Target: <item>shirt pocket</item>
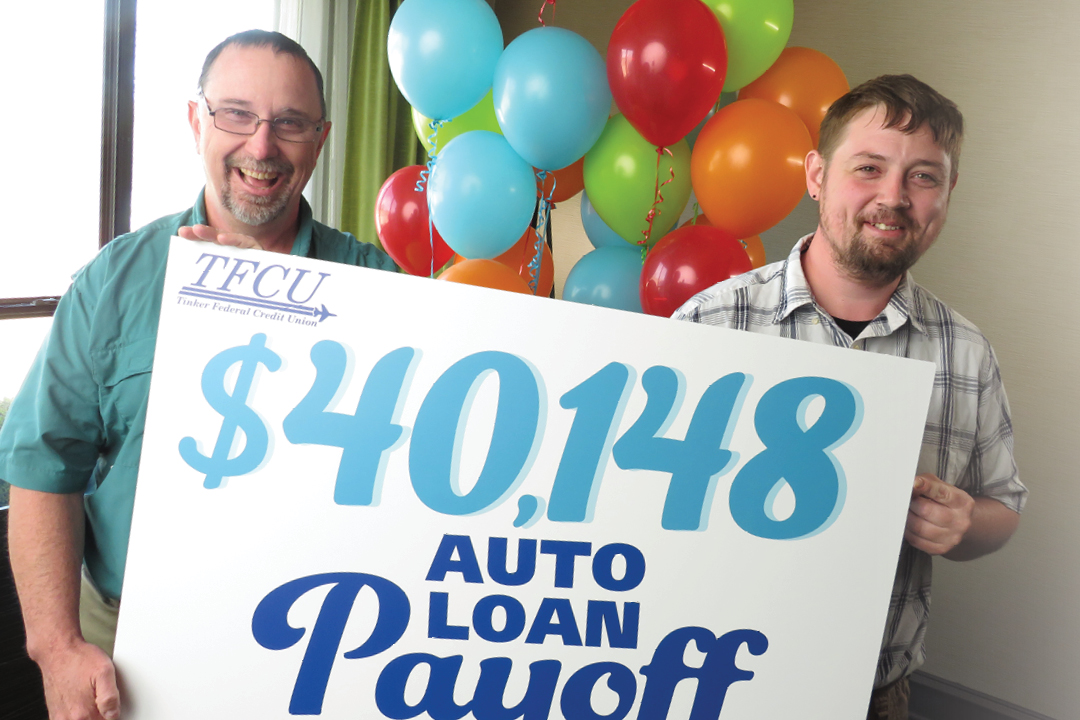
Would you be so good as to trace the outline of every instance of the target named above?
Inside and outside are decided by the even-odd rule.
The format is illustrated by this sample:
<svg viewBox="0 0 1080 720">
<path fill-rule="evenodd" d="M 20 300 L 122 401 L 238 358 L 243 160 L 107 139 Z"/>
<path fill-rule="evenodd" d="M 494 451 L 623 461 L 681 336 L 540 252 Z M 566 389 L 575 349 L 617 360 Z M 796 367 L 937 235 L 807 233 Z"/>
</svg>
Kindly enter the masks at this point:
<svg viewBox="0 0 1080 720">
<path fill-rule="evenodd" d="M 119 345 L 100 353 L 98 361 L 100 407 L 107 445 L 105 453 L 113 463 L 137 466 L 139 457 L 152 371 L 156 338 L 150 337 Z"/>
</svg>

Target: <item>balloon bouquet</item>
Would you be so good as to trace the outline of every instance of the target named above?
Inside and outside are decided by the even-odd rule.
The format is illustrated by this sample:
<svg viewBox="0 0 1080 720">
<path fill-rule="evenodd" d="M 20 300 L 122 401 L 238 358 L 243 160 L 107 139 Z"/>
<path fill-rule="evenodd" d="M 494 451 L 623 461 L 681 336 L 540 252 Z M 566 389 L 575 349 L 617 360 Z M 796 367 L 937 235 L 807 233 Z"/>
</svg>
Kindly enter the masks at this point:
<svg viewBox="0 0 1080 720">
<path fill-rule="evenodd" d="M 842 71 L 830 58 L 810 48 L 785 48 L 793 23 L 793 0 L 638 0 L 621 16 L 610 39 L 606 62 L 584 38 L 567 30 L 543 25 L 521 35 L 503 50 L 500 24 L 485 0 L 404 0 L 391 24 L 387 47 L 392 75 L 413 109 L 414 125 L 432 159 L 427 165 L 401 169 L 387 180 L 377 198 L 376 227 L 386 249 L 408 273 L 427 276 L 452 261 L 440 278 L 547 296 L 554 280 L 551 259 L 544 237 L 550 206 L 582 191 L 581 220 L 594 249 L 575 264 L 566 280 L 563 299 L 667 316 L 698 291 L 765 263 L 759 234 L 789 215 L 804 194 L 803 157 L 816 145 L 818 128 L 828 106 L 849 88 Z M 674 225 L 688 203 L 692 188 L 703 213 L 677 229 Z M 613 97 L 619 113 L 608 117 Z"/>
<path fill-rule="evenodd" d="M 376 227 L 387 251 L 408 273 L 429 275 L 453 258 L 441 279 L 544 295 L 550 293 L 554 276 L 552 259 L 543 238 L 551 204 L 581 191 L 583 158 L 603 130 L 612 101 L 601 56 L 586 39 L 568 30 L 544 26 L 524 33 L 503 50 L 501 28 L 485 0 L 406 0 L 395 13 L 387 40 L 391 74 L 413 109 L 413 121 L 432 158 L 427 167 L 416 166 L 396 172 L 381 189 L 376 212 Z"/>
</svg>

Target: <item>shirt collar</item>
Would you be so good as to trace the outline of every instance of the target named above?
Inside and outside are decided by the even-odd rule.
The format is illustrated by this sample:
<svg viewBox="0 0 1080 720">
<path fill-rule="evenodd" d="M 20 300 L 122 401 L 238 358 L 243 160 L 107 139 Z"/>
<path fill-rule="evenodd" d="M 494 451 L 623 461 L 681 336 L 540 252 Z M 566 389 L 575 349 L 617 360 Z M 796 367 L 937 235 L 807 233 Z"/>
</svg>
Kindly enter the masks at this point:
<svg viewBox="0 0 1080 720">
<path fill-rule="evenodd" d="M 811 233 L 800 238 L 793 248 L 785 262 L 782 281 L 781 296 L 773 322 L 778 323 L 803 306 L 811 306 L 823 315 L 828 314 L 815 303 L 812 291 L 806 279 L 801 262 L 801 256 L 813 235 Z M 925 332 L 923 313 L 916 299 L 914 291 L 915 284 L 910 273 L 906 273 L 884 309 L 871 323 L 873 335 L 878 336 L 889 335 L 909 321 L 916 330 Z"/>
<path fill-rule="evenodd" d="M 290 254 L 301 256 L 310 256 L 312 249 L 314 220 L 310 206 L 306 199 L 301 195 L 298 217 L 299 222 L 296 236 Z M 193 208 L 193 224 L 208 224 L 205 203 L 205 186 L 200 192 Z"/>
</svg>

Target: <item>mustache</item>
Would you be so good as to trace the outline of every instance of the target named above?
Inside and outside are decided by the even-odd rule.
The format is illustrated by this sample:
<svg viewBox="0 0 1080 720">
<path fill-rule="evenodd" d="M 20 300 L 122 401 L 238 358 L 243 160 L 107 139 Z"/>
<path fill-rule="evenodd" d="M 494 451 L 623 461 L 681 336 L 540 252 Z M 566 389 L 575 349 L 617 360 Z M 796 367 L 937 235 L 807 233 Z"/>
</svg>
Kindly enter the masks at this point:
<svg viewBox="0 0 1080 720">
<path fill-rule="evenodd" d="M 272 158 L 264 160 L 259 160 L 248 157 L 235 157 L 231 156 L 226 158 L 225 163 L 227 168 L 235 168 L 262 173 L 275 172 L 281 174 L 291 174 L 295 169 L 292 163 L 284 158 Z"/>
</svg>

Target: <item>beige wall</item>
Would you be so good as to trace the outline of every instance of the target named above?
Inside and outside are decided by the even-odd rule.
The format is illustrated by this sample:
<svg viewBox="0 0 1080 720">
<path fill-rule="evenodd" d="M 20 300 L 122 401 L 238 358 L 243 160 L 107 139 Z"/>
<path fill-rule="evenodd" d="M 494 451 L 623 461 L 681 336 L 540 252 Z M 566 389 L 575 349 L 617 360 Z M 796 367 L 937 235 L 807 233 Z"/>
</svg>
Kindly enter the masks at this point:
<svg viewBox="0 0 1080 720">
<path fill-rule="evenodd" d="M 797 0 L 792 44 L 819 48 L 839 63 L 853 84 L 883 73 L 910 72 L 959 103 L 969 127 L 949 221 L 937 245 L 916 267 L 916 278 L 983 329 L 997 350 L 1014 415 L 1018 463 L 1032 496 L 1017 536 L 1001 553 L 970 563 L 937 562 L 927 671 L 1054 718 L 1080 718 L 1080 425 L 1080 321 L 1070 315 L 1080 261 L 1080 244 L 1073 214 L 1080 185 L 1080 4 L 1063 0 L 963 2 L 959 0 Z M 559 2 L 556 24 L 585 34 L 601 51 L 627 0 Z M 582 233 L 575 199 L 558 208 L 553 224 L 560 278 L 589 246 Z M 792 215 L 764 237 L 770 260 L 782 259 L 798 235 L 814 228 L 814 204 L 805 199 Z M 496 0 L 508 39 L 535 26 L 536 1 Z"/>
</svg>

